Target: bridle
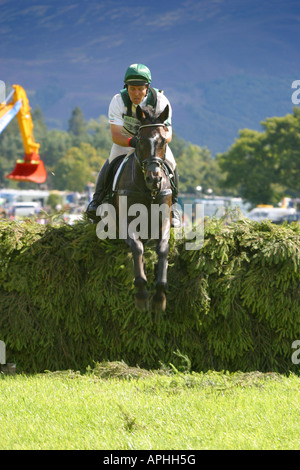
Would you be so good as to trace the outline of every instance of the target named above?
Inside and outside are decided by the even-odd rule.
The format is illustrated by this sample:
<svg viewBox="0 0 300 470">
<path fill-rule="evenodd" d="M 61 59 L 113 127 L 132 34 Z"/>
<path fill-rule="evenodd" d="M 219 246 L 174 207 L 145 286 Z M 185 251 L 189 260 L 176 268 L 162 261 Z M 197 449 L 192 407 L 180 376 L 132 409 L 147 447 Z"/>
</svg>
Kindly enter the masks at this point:
<svg viewBox="0 0 300 470">
<path fill-rule="evenodd" d="M 163 170 L 169 179 L 170 177 L 170 172 L 167 165 L 165 163 L 164 159 L 156 156 L 150 156 L 149 158 L 142 160 L 140 159 L 135 150 L 133 155 L 133 157 L 137 163 L 141 170 L 145 181 L 146 175 L 148 169 L 151 164 L 156 164 L 159 168 Z M 131 190 L 125 189 L 118 189 L 117 191 L 118 195 L 134 195 L 137 197 L 141 197 L 143 194 L 148 200 L 149 196 L 153 202 L 157 197 L 161 197 L 172 194 L 172 188 L 167 188 L 162 190 L 158 189 L 151 192 L 149 195 L 145 192 Z M 140 140 L 140 129 L 148 127 L 165 127 L 164 123 L 154 123 L 150 124 L 145 124 L 140 126 L 136 135 L 137 139 Z M 125 158 L 129 159 L 129 155 Z M 171 184 L 172 186 L 172 181 L 170 178 Z"/>
<path fill-rule="evenodd" d="M 134 157 L 140 166 L 144 176 L 145 176 L 148 167 L 152 164 L 156 164 L 161 168 L 165 170 L 165 168 L 164 159 L 154 156 L 150 156 L 149 158 L 142 160 L 139 158 L 135 149 L 134 156 Z M 138 141 L 140 137 L 139 134 L 141 129 L 149 127 L 166 127 L 165 124 L 161 123 L 153 123 L 149 124 L 145 124 L 140 126 L 138 130 L 137 137 Z"/>
</svg>

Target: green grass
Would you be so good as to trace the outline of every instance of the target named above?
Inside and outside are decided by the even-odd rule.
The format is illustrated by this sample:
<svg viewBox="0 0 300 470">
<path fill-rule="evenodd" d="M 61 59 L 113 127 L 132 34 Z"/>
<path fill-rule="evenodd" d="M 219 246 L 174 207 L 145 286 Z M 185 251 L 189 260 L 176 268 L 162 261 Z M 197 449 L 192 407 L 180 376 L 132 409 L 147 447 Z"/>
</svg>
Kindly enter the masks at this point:
<svg viewBox="0 0 300 470">
<path fill-rule="evenodd" d="M 123 363 L 108 363 L 82 374 L 70 371 L 40 374 L 32 376 L 20 375 L 11 376 L 1 375 L 0 384 L 0 450 L 59 449 L 158 450 L 237 449 L 299 449 L 300 423 L 300 377 L 292 374 L 288 377 L 272 373 L 264 374 L 258 372 L 229 374 L 213 372 L 201 373 L 181 373 L 175 370 L 150 372 L 135 368 L 129 368 Z"/>
</svg>

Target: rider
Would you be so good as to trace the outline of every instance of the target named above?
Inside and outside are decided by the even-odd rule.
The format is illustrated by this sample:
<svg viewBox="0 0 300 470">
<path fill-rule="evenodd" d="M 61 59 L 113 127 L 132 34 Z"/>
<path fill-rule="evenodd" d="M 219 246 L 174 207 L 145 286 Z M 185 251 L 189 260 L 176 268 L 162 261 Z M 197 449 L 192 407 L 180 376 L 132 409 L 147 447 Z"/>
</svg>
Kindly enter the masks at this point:
<svg viewBox="0 0 300 470">
<path fill-rule="evenodd" d="M 124 80 L 125 86 L 123 90 L 112 98 L 109 108 L 109 120 L 113 144 L 111 150 L 109 158 L 105 163 L 99 173 L 96 183 L 95 192 L 86 212 L 89 218 L 96 220 L 96 212 L 97 208 L 101 203 L 105 195 L 105 189 L 108 184 L 107 178 L 110 173 L 107 170 L 110 164 L 116 157 L 133 152 L 136 145 L 136 137 L 140 124 L 136 117 L 136 109 L 137 105 L 145 106 L 150 105 L 159 113 L 163 111 L 168 104 L 169 106 L 169 117 L 165 123 L 168 128 L 169 135 L 167 141 L 169 144 L 172 139 L 172 131 L 171 122 L 172 112 L 170 104 L 163 92 L 151 87 L 151 72 L 144 64 L 132 64 L 126 69 Z M 173 180 L 173 188 L 172 205 L 177 204 L 178 198 L 178 174 L 175 160 L 169 145 L 167 145 L 165 159 L 169 167 Z M 172 226 L 176 227 L 180 226 L 180 217 L 176 209 L 172 210 Z"/>
</svg>

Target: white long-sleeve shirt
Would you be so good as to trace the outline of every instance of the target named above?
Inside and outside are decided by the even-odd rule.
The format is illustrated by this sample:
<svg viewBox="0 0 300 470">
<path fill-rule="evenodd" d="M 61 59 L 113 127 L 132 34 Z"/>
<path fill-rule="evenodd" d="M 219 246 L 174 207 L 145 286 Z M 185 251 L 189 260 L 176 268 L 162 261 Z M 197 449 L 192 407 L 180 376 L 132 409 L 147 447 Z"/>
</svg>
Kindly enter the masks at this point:
<svg viewBox="0 0 300 470">
<path fill-rule="evenodd" d="M 123 117 L 127 112 L 127 110 L 120 93 L 117 93 L 112 99 L 109 106 L 108 117 L 109 123 L 115 125 L 119 126 L 123 126 L 124 122 Z M 157 94 L 157 98 L 156 109 L 157 113 L 161 113 L 168 104 L 169 107 L 169 116 L 166 122 L 169 131 L 172 136 L 172 109 L 169 101 L 164 94 L 158 91 Z M 109 161 L 113 161 L 117 156 L 123 155 L 131 153 L 134 149 L 131 147 L 124 147 L 113 143 L 110 154 Z M 171 150 L 167 144 L 166 153 L 166 159 L 170 164 L 173 170 L 175 168 L 176 164 L 174 157 Z M 136 106 L 132 102 L 132 116 L 135 117 L 136 110 Z M 145 106 L 147 101 L 147 95 L 140 104 L 140 106 Z M 124 128 L 124 134 L 128 133 Z"/>
</svg>

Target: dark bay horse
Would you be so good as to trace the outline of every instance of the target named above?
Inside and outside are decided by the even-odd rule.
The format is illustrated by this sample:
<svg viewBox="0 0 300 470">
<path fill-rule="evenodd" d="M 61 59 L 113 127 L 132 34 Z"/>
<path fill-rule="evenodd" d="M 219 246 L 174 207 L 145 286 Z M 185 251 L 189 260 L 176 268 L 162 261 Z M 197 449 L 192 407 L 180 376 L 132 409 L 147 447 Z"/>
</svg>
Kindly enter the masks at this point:
<svg viewBox="0 0 300 470">
<path fill-rule="evenodd" d="M 127 235 L 125 239 L 133 254 L 135 285 L 136 290 L 135 297 L 135 306 L 140 309 L 148 309 L 147 279 L 144 268 L 144 243 L 149 240 L 157 240 L 156 249 L 158 260 L 156 267 L 155 292 L 152 298 L 152 308 L 154 312 L 164 311 L 166 307 L 167 274 L 171 217 L 172 193 L 171 182 L 165 162 L 165 155 L 167 143 L 167 128 L 164 123 L 168 119 L 169 109 L 168 105 L 160 115 L 154 115 L 152 108 L 137 106 L 136 115 L 141 124 L 137 134 L 137 145 L 134 153 L 128 160 L 121 174 L 115 194 L 115 205 L 117 218 L 119 222 L 119 227 L 125 226 Z M 121 210 L 121 206 L 124 202 L 124 196 L 126 197 L 127 213 Z"/>
</svg>

